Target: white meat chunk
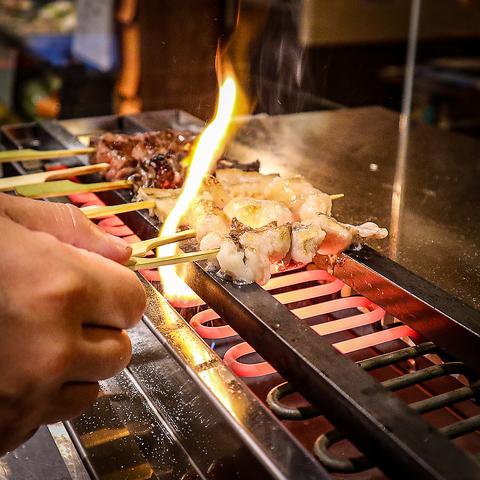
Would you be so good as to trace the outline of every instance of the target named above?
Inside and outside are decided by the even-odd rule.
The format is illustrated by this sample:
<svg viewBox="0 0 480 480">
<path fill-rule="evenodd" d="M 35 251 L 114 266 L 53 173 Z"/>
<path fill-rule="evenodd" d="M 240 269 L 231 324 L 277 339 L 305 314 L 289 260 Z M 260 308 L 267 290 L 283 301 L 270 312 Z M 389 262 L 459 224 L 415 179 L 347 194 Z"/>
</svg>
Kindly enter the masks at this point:
<svg viewBox="0 0 480 480">
<path fill-rule="evenodd" d="M 232 230 L 229 235 L 220 235 L 212 233 L 205 236 L 200 244 L 200 250 L 215 248 L 221 248 L 216 258 L 220 269 L 220 274 L 229 278 L 238 283 L 254 283 L 265 284 L 271 277 L 270 265 L 283 259 L 289 253 L 291 242 L 290 226 L 285 225 L 281 226 L 271 225 L 256 229 L 249 228 L 234 221 Z"/>
<path fill-rule="evenodd" d="M 292 211 L 296 220 L 301 221 L 306 220 L 318 214 L 324 214 L 331 215 L 332 201 L 329 195 L 315 188 L 301 176 L 293 176 L 295 177 L 285 178 L 278 177 L 272 180 L 268 188 L 265 193 L 265 198 L 282 202 L 286 204 Z"/>
<path fill-rule="evenodd" d="M 296 222 L 292 227 L 291 251 L 290 252 L 291 260 L 297 263 L 310 263 L 316 254 L 325 238 L 326 234 L 318 225 L 310 224 L 312 225 L 304 225 Z"/>
<path fill-rule="evenodd" d="M 222 208 L 233 198 L 227 191 L 221 183 L 216 177 L 212 176 L 207 176 L 204 180 L 200 192 L 200 196 L 207 200 L 212 200 L 218 207 Z"/>
<path fill-rule="evenodd" d="M 355 231 L 349 226 L 344 225 L 333 218 L 326 215 L 319 215 L 308 220 L 311 225 L 316 225 L 322 229 L 326 234 L 324 240 L 318 250 L 318 253 L 324 255 L 337 254 L 346 249 L 352 244 Z"/>
<path fill-rule="evenodd" d="M 330 196 L 322 192 L 318 191 L 317 193 L 310 193 L 301 200 L 297 201 L 292 208 L 292 211 L 298 221 L 305 221 L 319 214 L 331 214 L 332 202 Z"/>
<path fill-rule="evenodd" d="M 247 172 L 237 169 L 220 169 L 216 171 L 216 177 L 230 197 L 231 198 L 247 197 L 258 198 L 264 198 L 265 192 L 274 178 L 278 178 L 277 174 L 264 175 L 257 172 Z"/>
<path fill-rule="evenodd" d="M 201 241 L 203 237 L 209 233 L 214 232 L 222 234 L 227 234 L 230 229 L 230 221 L 223 212 L 213 201 L 202 199 L 195 202 L 190 208 L 184 220 L 192 228 L 196 231 L 196 235 L 197 241 Z"/>
<path fill-rule="evenodd" d="M 388 230 L 385 228 L 379 227 L 376 223 L 372 222 L 366 222 L 366 223 L 356 226 L 345 224 L 354 229 L 355 229 L 357 235 L 362 238 L 377 239 L 382 239 L 388 236 Z"/>
<path fill-rule="evenodd" d="M 293 217 L 291 212 L 286 205 L 280 202 L 269 200 L 262 200 L 251 198 L 240 198 L 231 200 L 225 207 L 223 211 L 230 219 L 237 218 L 240 222 L 253 228 L 259 228 L 274 222 L 278 225 L 282 225 L 293 221 Z"/>
<path fill-rule="evenodd" d="M 325 215 L 319 215 L 310 219 L 305 223 L 319 226 L 327 234 L 318 251 L 319 254 L 330 255 L 335 255 L 349 248 L 355 240 L 366 239 L 376 239 L 385 238 L 388 234 L 387 229 L 378 227 L 374 222 L 368 222 L 359 226 L 341 223 L 332 217 Z"/>
</svg>

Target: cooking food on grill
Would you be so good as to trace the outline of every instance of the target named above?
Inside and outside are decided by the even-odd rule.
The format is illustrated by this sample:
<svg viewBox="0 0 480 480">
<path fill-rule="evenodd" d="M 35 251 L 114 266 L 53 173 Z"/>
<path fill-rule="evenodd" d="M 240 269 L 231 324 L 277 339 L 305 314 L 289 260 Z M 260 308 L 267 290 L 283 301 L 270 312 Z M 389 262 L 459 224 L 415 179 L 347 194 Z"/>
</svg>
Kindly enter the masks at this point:
<svg viewBox="0 0 480 480">
<path fill-rule="evenodd" d="M 311 262 L 317 253 L 329 255 L 337 254 L 346 249 L 361 238 L 384 238 L 387 234 L 386 229 L 380 228 L 372 222 L 358 226 L 343 224 L 328 216 L 321 214 L 309 224 L 304 224 L 297 222 L 284 224 L 279 226 L 274 222 L 259 228 L 252 228 L 241 223 L 237 219 L 233 219 L 231 231 L 227 234 L 212 232 L 204 236 L 200 243 L 200 249 L 205 250 L 221 248 L 213 265 L 218 266 L 220 275 L 227 277 L 238 283 L 247 283 L 256 282 L 260 284 L 266 283 L 270 278 L 271 272 L 270 265 L 281 262 L 287 264 L 291 262 L 304 264 Z"/>
<path fill-rule="evenodd" d="M 187 130 L 166 129 L 166 130 L 132 134 L 125 134 L 105 133 L 91 140 L 91 145 L 96 149 L 89 161 L 94 164 L 107 162 L 110 166 L 105 174 L 105 178 L 111 181 L 128 179 L 132 181 L 135 193 L 141 187 L 147 188 L 174 189 L 182 186 L 186 171 L 186 166 L 183 162 L 191 151 L 197 135 Z M 221 158 L 216 165 L 216 170 L 227 169 L 239 172 L 250 172 L 254 174 L 258 170 L 260 165 L 258 160 L 250 163 L 242 163 L 235 160 Z"/>
<path fill-rule="evenodd" d="M 229 168 L 216 171 L 216 178 L 221 186 L 229 195 L 231 199 L 240 197 L 265 198 L 265 193 L 274 179 L 278 177 L 278 174 L 263 175 L 257 172 L 247 172 L 234 168 Z"/>
<path fill-rule="evenodd" d="M 331 214 L 332 201 L 329 195 L 315 188 L 304 177 L 297 175 L 286 179 L 276 174 L 264 175 L 257 172 L 244 172 L 237 169 L 224 169 L 216 172 L 216 179 L 232 199 L 246 197 L 281 202 L 290 209 L 296 220 L 303 220 L 318 213 Z"/>
<path fill-rule="evenodd" d="M 265 195 L 266 198 L 283 202 L 291 209 L 297 220 L 304 220 L 318 213 L 324 213 L 330 216 L 332 205 L 332 201 L 329 195 L 315 188 L 301 176 L 295 176 L 290 178 L 277 177 L 271 182 Z"/>
<path fill-rule="evenodd" d="M 189 154 L 196 136 L 192 132 L 172 129 L 140 133 L 130 135 L 124 134 L 106 133 L 95 138 L 91 144 L 97 149 L 91 158 L 91 163 L 109 163 L 110 167 L 105 174 L 106 180 L 114 180 L 131 179 L 134 183 L 135 190 L 141 187 L 170 188 L 176 188 L 182 185 L 185 173 L 185 169 L 181 162 Z"/>
<path fill-rule="evenodd" d="M 335 255 L 364 239 L 384 238 L 388 232 L 371 221 L 358 226 L 341 223 L 331 216 L 332 201 L 329 195 L 315 188 L 301 176 L 286 178 L 276 175 L 263 175 L 257 172 L 244 172 L 237 169 L 216 170 L 216 176 L 205 179 L 199 194 L 182 220 L 183 224 L 188 225 L 196 231 L 196 237 L 201 250 L 220 249 L 214 264 L 221 275 L 240 283 L 256 282 L 263 284 L 270 278 L 271 264 L 309 263 L 317 253 L 329 255 Z M 144 199 L 155 197 L 157 206 L 155 214 L 163 221 L 175 203 L 179 191 L 151 189 L 139 190 L 139 196 Z"/>
</svg>

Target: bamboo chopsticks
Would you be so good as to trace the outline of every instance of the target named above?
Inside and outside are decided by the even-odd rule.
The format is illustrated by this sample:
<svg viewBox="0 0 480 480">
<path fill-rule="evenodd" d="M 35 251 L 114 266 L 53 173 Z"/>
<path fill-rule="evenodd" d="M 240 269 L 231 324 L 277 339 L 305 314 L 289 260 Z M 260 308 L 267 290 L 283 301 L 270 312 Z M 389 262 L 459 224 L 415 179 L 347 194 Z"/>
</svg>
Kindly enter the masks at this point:
<svg viewBox="0 0 480 480">
<path fill-rule="evenodd" d="M 97 150 L 93 147 L 81 147 L 81 148 L 54 150 L 43 150 L 45 151 L 31 149 L 13 150 L 0 151 L 0 164 L 10 162 L 44 160 L 69 157 L 86 154 L 91 154 Z"/>
<path fill-rule="evenodd" d="M 89 165 L 49 171 L 30 174 L 13 176 L 0 179 L 0 192 L 14 190 L 18 187 L 24 185 L 30 185 L 49 181 L 58 180 L 104 171 L 109 167 L 109 163 L 101 163 L 99 164 Z"/>
</svg>

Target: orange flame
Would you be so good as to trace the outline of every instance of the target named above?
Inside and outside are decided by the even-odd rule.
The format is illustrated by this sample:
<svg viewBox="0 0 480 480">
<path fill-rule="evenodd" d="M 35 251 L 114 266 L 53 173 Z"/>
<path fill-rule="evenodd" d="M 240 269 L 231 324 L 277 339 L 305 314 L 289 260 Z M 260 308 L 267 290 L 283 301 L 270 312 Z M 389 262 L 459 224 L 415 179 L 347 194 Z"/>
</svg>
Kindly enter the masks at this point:
<svg viewBox="0 0 480 480">
<path fill-rule="evenodd" d="M 237 99 L 237 85 L 232 73 L 228 73 L 220 87 L 218 101 L 215 114 L 213 119 L 200 136 L 193 151 L 189 169 L 180 195 L 175 206 L 166 219 L 160 233 L 160 237 L 176 233 L 181 219 L 199 192 L 204 178 L 214 167 L 225 146 L 232 117 L 234 113 Z M 176 266 L 167 266 L 159 269 L 164 295 L 174 306 L 189 306 L 201 303 L 200 299 L 184 282 L 178 275 Z M 157 256 L 165 256 L 174 255 L 177 249 L 175 243 L 157 248 Z"/>
</svg>

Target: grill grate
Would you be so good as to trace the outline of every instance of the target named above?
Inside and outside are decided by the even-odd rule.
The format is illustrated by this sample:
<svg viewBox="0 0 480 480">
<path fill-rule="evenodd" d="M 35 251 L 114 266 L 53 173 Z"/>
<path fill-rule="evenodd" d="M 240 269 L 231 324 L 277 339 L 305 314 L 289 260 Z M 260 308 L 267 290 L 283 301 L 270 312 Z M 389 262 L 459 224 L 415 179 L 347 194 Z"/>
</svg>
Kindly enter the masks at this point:
<svg viewBox="0 0 480 480">
<path fill-rule="evenodd" d="M 364 297 L 360 296 L 350 296 L 341 298 L 336 298 L 309 305 L 290 309 L 297 317 L 312 322 L 312 329 L 320 335 L 331 335 L 369 325 L 379 327 L 385 316 L 385 311 Z M 302 272 L 287 273 L 271 279 L 264 288 L 269 291 L 273 291 L 287 287 L 301 287 L 296 289 L 281 293 L 273 294 L 276 299 L 286 305 L 298 302 L 315 301 L 332 295 L 339 294 L 344 290 L 344 283 L 322 270 L 308 269 Z M 233 372 L 242 377 L 256 377 L 275 373 L 275 369 L 266 362 L 248 363 L 242 363 L 239 359 L 255 352 L 245 341 L 230 347 L 223 358 Z M 335 347 L 344 354 L 352 352 L 407 336 L 416 334 L 408 327 L 402 325 L 335 343 Z M 228 325 L 215 326 L 210 324 L 220 318 L 211 308 L 194 315 L 190 322 L 192 326 L 203 339 L 225 340 L 238 334 Z M 350 313 L 346 316 L 320 323 L 325 318 L 346 311 Z M 300 286 L 307 282 L 314 282 L 318 285 L 306 287 Z"/>
<path fill-rule="evenodd" d="M 347 473 L 360 472 L 374 467 L 373 463 L 363 456 L 348 458 L 342 458 L 329 452 L 330 447 L 346 438 L 339 431 L 334 429 L 319 436 L 315 442 L 313 448 L 314 453 L 325 466 L 333 471 Z M 429 367 L 382 382 L 383 386 L 392 391 L 398 390 L 425 382 L 445 375 L 468 374 L 466 367 L 460 362 L 447 362 L 442 364 Z M 292 407 L 282 402 L 283 398 L 295 393 L 295 389 L 287 381 L 273 388 L 268 394 L 266 402 L 272 411 L 282 420 L 304 420 L 320 416 L 321 412 L 310 405 L 298 407 Z M 423 414 L 447 407 L 466 400 L 478 400 L 480 388 L 477 384 L 462 387 L 422 400 L 411 403 L 409 406 L 417 412 Z M 422 355 L 436 353 L 437 349 L 431 341 L 405 348 L 357 362 L 357 364 L 366 370 L 371 370 L 395 364 L 402 361 L 412 360 Z M 451 440 L 475 431 L 480 427 L 480 415 L 476 415 L 441 428 L 439 430 Z"/>
</svg>

